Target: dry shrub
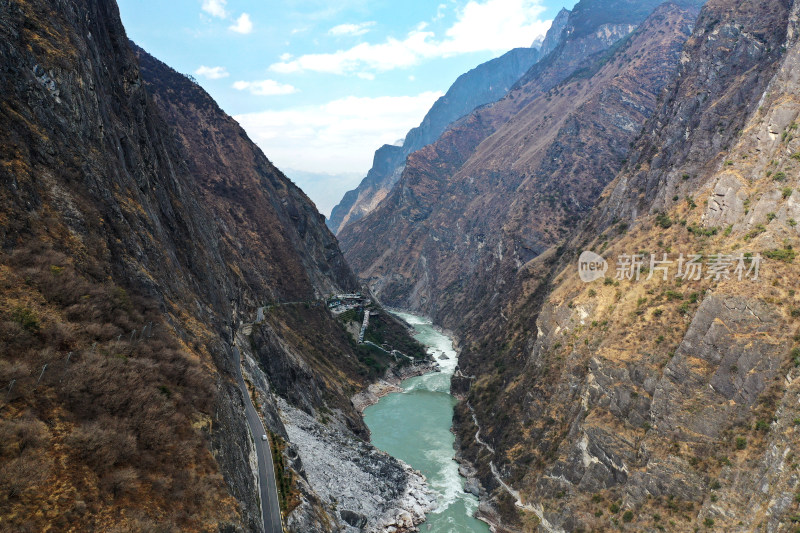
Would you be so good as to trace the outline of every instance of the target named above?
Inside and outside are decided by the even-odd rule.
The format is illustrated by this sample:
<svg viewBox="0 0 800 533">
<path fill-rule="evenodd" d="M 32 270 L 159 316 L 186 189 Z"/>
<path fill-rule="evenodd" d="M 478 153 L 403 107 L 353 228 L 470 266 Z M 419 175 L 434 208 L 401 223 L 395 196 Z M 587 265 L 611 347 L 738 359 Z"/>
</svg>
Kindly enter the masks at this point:
<svg viewBox="0 0 800 533">
<path fill-rule="evenodd" d="M 107 419 L 82 424 L 73 430 L 67 441 L 75 454 L 98 474 L 102 473 L 118 464 L 124 464 L 133 458 L 136 451 L 136 437 L 119 420 L 107 418 Z"/>
<path fill-rule="evenodd" d="M 31 366 L 24 360 L 15 360 L 11 361 L 3 359 L 0 359 L 0 386 L 7 387 L 11 380 L 16 379 L 22 376 L 28 376 L 31 374 L 32 370 Z M 4 395 L 7 389 L 4 388 L 0 390 Z"/>
<path fill-rule="evenodd" d="M 23 454 L 27 450 L 40 448 L 46 444 L 49 438 L 49 433 L 45 424 L 39 420 L 32 418 L 32 415 L 27 414 L 20 418 L 12 420 L 0 420 L 0 456 L 5 457 L 17 457 Z"/>
<path fill-rule="evenodd" d="M 40 332 L 44 343 L 49 347 L 61 351 L 70 351 L 76 347 L 77 339 L 73 326 L 57 322 L 50 321 L 46 323 Z"/>
<path fill-rule="evenodd" d="M 100 486 L 105 492 L 109 493 L 115 498 L 135 492 L 138 484 L 139 475 L 136 469 L 129 467 L 114 470 L 105 475 L 101 480 Z"/>
<path fill-rule="evenodd" d="M 179 533 L 180 529 L 172 524 L 166 523 L 160 523 L 145 515 L 139 512 L 132 512 L 131 515 L 124 524 L 119 524 L 112 526 L 107 533 Z"/>
<path fill-rule="evenodd" d="M 17 499 L 26 491 L 38 489 L 47 479 L 51 470 L 51 461 L 44 452 L 50 438 L 49 432 L 44 424 L 28 413 L 18 419 L 10 420 L 0 420 L 0 458 L 4 466 L 0 469 L 0 501 Z"/>
<path fill-rule="evenodd" d="M 196 518 L 226 495 L 220 476 L 197 475 L 194 468 L 206 473 L 216 471 L 204 437 L 191 424 L 195 418 L 209 416 L 214 399 L 214 389 L 208 373 L 175 341 L 156 304 L 109 282 L 105 276 L 94 278 L 75 269 L 68 257 L 33 243 L 9 256 L 0 255 L 20 277 L 0 297 L 0 401 L 4 400 L 9 381 L 17 380 L 9 400 L 15 410 L 29 409 L 25 416 L 0 422 L 0 515 L 5 514 L 2 503 L 29 501 L 32 509 L 46 492 L 42 486 L 51 472 L 52 456 L 63 452 L 59 476 L 72 475 L 84 509 L 64 509 L 69 521 L 81 521 L 111 500 L 148 501 L 154 507 L 145 511 L 159 517 L 156 523 L 142 513 L 125 531 L 179 531 L 175 524 L 196 524 Z M 36 317 L 38 328 L 25 328 L 21 320 L 15 320 L 5 298 L 26 302 L 27 317 Z M 52 437 L 42 420 L 64 422 L 73 429 L 64 436 Z M 20 512 L 11 527 L 23 532 L 27 520 L 39 520 Z M 40 383 L 36 384 L 43 364 L 49 365 Z M 142 329 L 151 323 L 147 336 L 141 337 Z M 73 352 L 67 364 L 66 353 Z"/>
<path fill-rule="evenodd" d="M 39 490 L 50 475 L 53 460 L 43 453 L 28 452 L 14 458 L 3 462 L 3 467 L 0 472 L 0 501 L 18 499 L 26 492 Z"/>
</svg>

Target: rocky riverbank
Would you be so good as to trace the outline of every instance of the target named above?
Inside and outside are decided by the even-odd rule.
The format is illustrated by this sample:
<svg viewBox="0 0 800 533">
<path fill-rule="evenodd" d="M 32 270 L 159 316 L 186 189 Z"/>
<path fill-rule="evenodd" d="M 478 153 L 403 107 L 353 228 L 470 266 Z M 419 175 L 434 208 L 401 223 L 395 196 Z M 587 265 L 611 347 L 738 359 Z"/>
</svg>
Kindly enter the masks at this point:
<svg viewBox="0 0 800 533">
<path fill-rule="evenodd" d="M 279 405 L 282 420 L 291 441 L 301 456 L 308 480 L 320 498 L 336 512 L 346 532 L 399 533 L 418 531 L 417 526 L 425 520 L 425 514 L 435 509 L 435 499 L 427 487 L 423 476 L 407 465 L 357 438 L 350 432 L 333 422 L 326 424 L 280 400 Z"/>
<path fill-rule="evenodd" d="M 428 373 L 439 371 L 439 365 L 434 361 L 427 361 L 423 364 L 411 365 L 400 367 L 396 367 L 387 371 L 386 375 L 382 378 L 351 398 L 351 400 L 356 410 L 363 415 L 364 410 L 370 406 L 375 404 L 383 397 L 391 393 L 398 392 L 402 392 L 402 388 L 399 386 L 402 381 L 414 377 L 421 376 Z"/>
<path fill-rule="evenodd" d="M 402 533 L 418 531 L 417 527 L 437 503 L 428 489 L 424 476 L 406 464 L 379 450 L 364 440 L 364 435 L 354 433 L 351 422 L 340 409 L 318 409 L 310 412 L 297 408 L 276 394 L 262 368 L 254 359 L 251 345 L 243 336 L 239 341 L 243 357 L 243 374 L 256 392 L 255 400 L 268 429 L 288 443 L 284 454 L 287 467 L 293 472 L 297 505 L 286 517 L 286 531 L 299 533 L 336 531 L 347 533 Z M 370 387 L 374 395 L 384 395 L 404 379 L 437 370 L 439 366 L 431 360 L 424 363 L 390 370 L 384 379 Z M 368 404 L 368 399 L 361 401 L 364 409 Z"/>
<path fill-rule="evenodd" d="M 489 495 L 481 483 L 478 471 L 475 466 L 462 455 L 461 452 L 456 452 L 455 459 L 459 466 L 459 475 L 465 479 L 464 486 L 465 491 L 477 497 L 479 501 L 479 505 L 475 517 L 488 525 L 492 533 L 500 533 L 508 531 L 501 526 L 502 521 L 497 509 L 493 506 Z"/>
</svg>

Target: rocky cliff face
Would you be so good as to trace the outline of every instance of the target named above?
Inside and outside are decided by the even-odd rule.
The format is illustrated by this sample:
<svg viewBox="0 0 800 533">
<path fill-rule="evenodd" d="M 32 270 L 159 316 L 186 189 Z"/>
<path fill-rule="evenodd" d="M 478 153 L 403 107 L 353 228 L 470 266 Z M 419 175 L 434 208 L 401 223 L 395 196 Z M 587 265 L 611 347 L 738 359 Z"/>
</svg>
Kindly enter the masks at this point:
<svg viewBox="0 0 800 533">
<path fill-rule="evenodd" d="M 540 53 L 542 58 L 548 55 L 559 45 L 563 38 L 563 32 L 567 25 L 569 19 L 570 11 L 564 8 L 562 8 L 554 19 L 546 35 L 541 44 Z"/>
<path fill-rule="evenodd" d="M 313 417 L 325 411 L 343 437 L 355 440 L 366 431 L 349 398 L 370 383 L 374 370 L 318 299 L 327 294 L 359 288 L 331 234 L 307 197 L 281 174 L 200 87 L 129 44 L 114 3 L 99 0 L 19 1 L 0 1 L 0 197 L 0 382 L 4 392 L 0 406 L 0 513 L 9 530 L 200 531 L 261 531 L 251 435 L 245 421 L 231 343 L 236 339 L 243 352 L 248 378 L 268 428 L 276 435 L 276 463 L 281 464 L 282 504 L 294 531 L 332 531 L 350 527 L 329 501 L 322 501 L 302 469 L 302 458 L 286 439 L 277 398 Z M 386 455 L 377 454 L 368 468 L 388 468 L 397 474 L 387 481 L 386 498 L 365 521 L 373 526 L 413 504 L 414 477 Z M 274 312 L 257 311 L 269 303 Z"/>
<path fill-rule="evenodd" d="M 566 230 L 588 211 L 622 165 L 630 147 L 648 116 L 655 110 L 657 96 L 670 79 L 679 62 L 680 52 L 697 12 L 670 4 L 659 9 L 633 34 L 625 38 L 634 27 L 621 23 L 610 29 L 605 23 L 590 33 L 574 31 L 554 52 L 535 65 L 506 97 L 494 104 L 477 110 L 454 125 L 437 142 L 411 155 L 401 180 L 375 212 L 342 231 L 338 237 L 349 260 L 364 281 L 387 303 L 427 312 L 448 326 L 458 324 L 463 317 L 495 298 L 518 268 L 563 238 Z"/>
<path fill-rule="evenodd" d="M 454 386 L 465 399 L 456 416 L 463 456 L 476 464 L 491 502 L 483 511 L 503 522 L 506 530 L 577 531 L 616 527 L 629 531 L 657 530 L 791 531 L 796 512 L 797 398 L 799 356 L 795 284 L 797 153 L 797 64 L 800 53 L 797 22 L 800 6 L 787 0 L 756 4 L 711 0 L 704 9 L 682 53 L 680 69 L 630 153 L 621 173 L 605 190 L 598 205 L 564 242 L 524 265 L 498 301 L 463 326 L 462 378 Z M 578 255 L 591 249 L 608 259 L 609 271 L 591 284 L 578 277 Z M 627 276 L 617 261 L 625 254 L 644 258 L 640 276 Z M 699 277 L 679 275 L 681 253 L 687 260 L 693 253 L 703 269 Z"/>
<path fill-rule="evenodd" d="M 408 155 L 433 142 L 444 132 L 449 125 L 477 107 L 496 101 L 506 94 L 509 89 L 540 57 L 539 48 L 516 48 L 497 58 L 482 64 L 459 77 L 442 97 L 436 101 L 419 126 L 409 131 L 401 146 L 385 145 L 376 152 L 372 167 L 358 188 L 345 194 L 341 202 L 333 210 L 327 225 L 337 234 L 347 224 L 354 222 L 375 209 L 400 178 Z"/>
<path fill-rule="evenodd" d="M 322 218 L 304 193 L 271 164 L 233 119 L 225 114 L 210 97 L 195 84 L 137 47 L 136 54 L 145 85 L 166 122 L 170 125 L 188 157 L 186 163 L 205 204 L 212 209 L 214 218 L 225 231 L 219 232 L 228 255 L 226 259 L 242 271 L 244 285 L 238 290 L 254 299 L 246 303 L 250 308 L 272 301 L 312 300 L 342 289 L 354 289 L 358 285 L 330 233 L 320 223 Z"/>
</svg>

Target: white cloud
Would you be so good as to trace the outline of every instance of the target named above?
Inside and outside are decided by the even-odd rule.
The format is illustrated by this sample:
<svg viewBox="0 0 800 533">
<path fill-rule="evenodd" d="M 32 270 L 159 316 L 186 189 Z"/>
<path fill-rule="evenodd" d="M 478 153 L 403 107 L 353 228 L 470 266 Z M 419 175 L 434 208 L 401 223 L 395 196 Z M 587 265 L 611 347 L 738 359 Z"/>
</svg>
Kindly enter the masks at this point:
<svg viewBox="0 0 800 533">
<path fill-rule="evenodd" d="M 287 52 L 282 54 L 281 53 L 280 60 L 283 61 L 287 61 L 293 58 L 294 57 L 293 54 Z"/>
<path fill-rule="evenodd" d="M 365 68 L 378 71 L 384 71 L 404 67 L 410 67 L 416 65 L 422 57 L 434 55 L 435 47 L 427 41 L 434 35 L 429 32 L 413 31 L 403 42 L 390 37 L 385 43 L 375 45 L 366 43 L 359 44 L 347 50 L 330 53 L 304 55 L 290 61 L 283 61 L 270 66 L 271 70 L 281 73 L 293 73 L 307 71 L 340 74 L 351 73 L 361 71 Z"/>
<path fill-rule="evenodd" d="M 202 10 L 214 17 L 223 18 L 223 19 L 227 17 L 227 13 L 225 7 L 228 0 L 202 0 Z"/>
<path fill-rule="evenodd" d="M 255 95 L 262 96 L 284 95 L 296 93 L 297 89 L 293 86 L 288 84 L 282 84 L 273 80 L 267 79 L 267 80 L 247 82 L 249 81 L 237 81 L 233 84 L 233 88 L 240 91 L 247 90 Z"/>
<path fill-rule="evenodd" d="M 434 17 L 433 20 L 435 22 L 442 19 L 444 17 L 447 6 L 446 4 L 439 4 L 437 8 L 437 13 Z"/>
<path fill-rule="evenodd" d="M 338 36 L 359 36 L 365 34 L 370 31 L 370 27 L 375 25 L 375 21 L 366 22 L 355 24 L 341 24 L 331 28 L 328 32 L 329 35 Z"/>
<path fill-rule="evenodd" d="M 435 92 L 425 92 L 415 96 L 395 97 L 347 97 L 319 105 L 241 115 L 235 116 L 251 137 L 278 166 L 314 172 L 365 172 L 371 165 L 374 151 L 383 144 L 390 144 L 406 134 L 408 130 L 417 125 L 441 93 Z M 337 200 L 342 196 L 337 192 Z"/>
<path fill-rule="evenodd" d="M 375 79 L 375 75 L 371 73 L 367 72 L 361 72 L 356 75 L 360 78 L 369 81 L 374 81 Z"/>
<path fill-rule="evenodd" d="M 446 31 L 447 39 L 443 45 L 450 51 L 459 50 L 463 52 L 488 50 L 493 51 L 504 51 L 516 47 L 528 47 L 535 37 L 546 32 L 552 22 L 537 19 L 546 9 L 539 0 L 489 0 L 484 3 L 470 1 L 459 14 L 456 23 Z"/>
<path fill-rule="evenodd" d="M 307 71 L 341 74 L 357 73 L 366 70 L 383 71 L 414 66 L 426 59 L 483 51 L 498 53 L 517 47 L 527 47 L 535 37 L 546 32 L 552 22 L 538 19 L 545 9 L 540 0 L 471 0 L 458 12 L 456 22 L 446 30 L 444 39 L 438 39 L 425 23 L 421 23 L 402 40 L 390 37 L 378 44 L 361 43 L 348 49 L 331 53 L 309 54 L 287 61 L 281 61 L 270 66 L 271 70 L 282 73 L 293 73 Z"/>
<path fill-rule="evenodd" d="M 214 67 L 209 67 L 202 64 L 195 72 L 196 75 L 207 79 L 214 80 L 228 77 L 229 75 L 225 67 L 218 66 Z"/>
<path fill-rule="evenodd" d="M 237 20 L 235 24 L 230 26 L 229 29 L 237 33 L 244 34 L 248 34 L 252 32 L 253 28 L 253 24 L 248 13 L 243 13 Z"/>
</svg>

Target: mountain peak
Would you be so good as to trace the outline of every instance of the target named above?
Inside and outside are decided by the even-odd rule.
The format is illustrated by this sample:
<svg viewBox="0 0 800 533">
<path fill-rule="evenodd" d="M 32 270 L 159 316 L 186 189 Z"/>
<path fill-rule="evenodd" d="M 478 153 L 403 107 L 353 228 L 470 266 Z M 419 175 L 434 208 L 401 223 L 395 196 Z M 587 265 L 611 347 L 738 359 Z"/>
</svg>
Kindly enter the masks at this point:
<svg viewBox="0 0 800 533">
<path fill-rule="evenodd" d="M 563 32 L 569 18 L 571 11 L 565 8 L 562 8 L 554 19 L 543 40 L 540 49 L 542 58 L 555 49 L 561 41 Z"/>
</svg>

